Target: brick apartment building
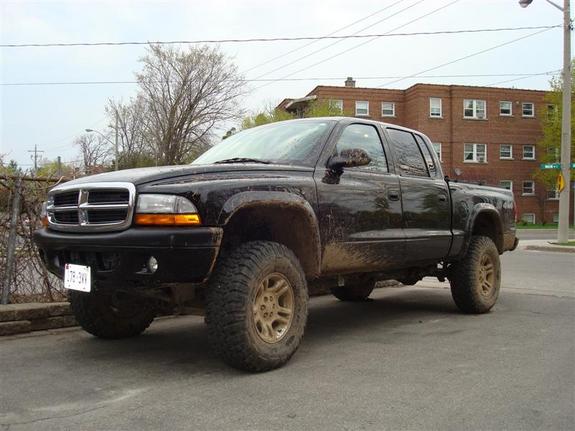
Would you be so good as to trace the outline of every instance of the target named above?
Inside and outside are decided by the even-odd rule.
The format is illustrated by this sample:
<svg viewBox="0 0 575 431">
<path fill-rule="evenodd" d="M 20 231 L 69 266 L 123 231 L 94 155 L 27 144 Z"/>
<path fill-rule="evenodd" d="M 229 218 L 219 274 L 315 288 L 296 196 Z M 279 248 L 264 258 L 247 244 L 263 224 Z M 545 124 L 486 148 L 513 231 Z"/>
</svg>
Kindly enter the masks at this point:
<svg viewBox="0 0 575 431">
<path fill-rule="evenodd" d="M 329 101 L 350 115 L 397 124 L 424 132 L 433 142 L 443 167 L 444 173 L 454 179 L 477 182 L 512 189 L 518 208 L 518 217 L 529 223 L 547 223 L 558 222 L 558 194 L 532 178 L 539 165 L 540 148 L 536 144 L 542 137 L 540 117 L 552 113 L 554 108 L 544 101 L 545 91 L 453 85 L 416 84 L 404 90 L 355 87 L 354 79 L 348 78 L 343 86 L 317 86 L 305 97 L 298 99 L 285 99 L 277 106 L 301 116 L 311 100 Z"/>
</svg>

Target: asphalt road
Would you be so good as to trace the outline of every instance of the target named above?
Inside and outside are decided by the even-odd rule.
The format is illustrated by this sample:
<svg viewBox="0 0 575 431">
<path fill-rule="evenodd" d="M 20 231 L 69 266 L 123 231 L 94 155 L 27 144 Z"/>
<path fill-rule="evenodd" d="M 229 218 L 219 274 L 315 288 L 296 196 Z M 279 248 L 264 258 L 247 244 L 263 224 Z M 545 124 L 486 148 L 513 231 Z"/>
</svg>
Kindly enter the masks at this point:
<svg viewBox="0 0 575 431">
<path fill-rule="evenodd" d="M 504 286 L 498 304 L 490 314 L 478 316 L 461 315 L 454 306 L 448 290 L 438 285 L 433 288 L 389 288 L 376 291 L 371 302 L 345 305 L 331 297 L 313 298 L 306 336 L 299 351 L 285 368 L 264 374 L 247 374 L 227 368 L 210 352 L 202 319 L 194 316 L 157 320 L 142 337 L 121 341 L 100 341 L 74 329 L 0 339 L 0 422 L 5 430 L 201 430 L 205 429 L 312 430 L 404 429 L 413 430 L 575 430 L 575 303 L 574 294 L 575 256 L 561 253 L 519 251 L 504 256 Z"/>
</svg>

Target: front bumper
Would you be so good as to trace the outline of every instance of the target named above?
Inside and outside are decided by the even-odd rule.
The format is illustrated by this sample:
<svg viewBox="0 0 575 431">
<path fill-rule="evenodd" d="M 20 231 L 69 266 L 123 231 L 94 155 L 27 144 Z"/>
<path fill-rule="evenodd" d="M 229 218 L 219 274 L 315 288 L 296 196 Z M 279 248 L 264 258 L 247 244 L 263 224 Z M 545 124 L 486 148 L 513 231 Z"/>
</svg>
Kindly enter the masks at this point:
<svg viewBox="0 0 575 431">
<path fill-rule="evenodd" d="M 94 280 L 103 283 L 107 282 L 130 281 L 141 283 L 202 282 L 209 277 L 218 254 L 223 232 L 221 228 L 204 227 L 182 228 L 132 228 L 119 232 L 85 234 L 56 232 L 48 229 L 37 230 L 34 234 L 34 240 L 40 251 L 40 255 L 48 270 L 63 279 L 65 263 L 72 263 L 90 266 Z M 153 274 L 148 270 L 146 264 L 151 256 L 155 257 L 158 263 L 158 269 Z"/>
</svg>

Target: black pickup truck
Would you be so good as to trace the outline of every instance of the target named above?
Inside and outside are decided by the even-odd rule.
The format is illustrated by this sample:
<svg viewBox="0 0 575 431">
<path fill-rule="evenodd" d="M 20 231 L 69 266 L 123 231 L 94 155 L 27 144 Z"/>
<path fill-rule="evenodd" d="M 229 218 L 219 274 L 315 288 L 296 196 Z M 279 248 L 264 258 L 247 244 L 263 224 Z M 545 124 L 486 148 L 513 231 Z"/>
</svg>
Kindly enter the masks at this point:
<svg viewBox="0 0 575 431">
<path fill-rule="evenodd" d="M 91 334 L 104 338 L 124 338 L 142 333 L 157 314 L 195 309 L 205 313 L 210 338 L 217 353 L 230 365 L 252 371 L 271 370 L 287 362 L 299 346 L 307 320 L 308 291 L 326 286 L 341 301 L 362 301 L 369 296 L 378 280 L 394 279 L 411 286 L 427 275 L 450 280 L 453 300 L 464 313 L 489 312 L 498 298 L 501 275 L 499 255 L 517 246 L 513 193 L 503 189 L 454 182 L 444 177 L 430 140 L 420 132 L 393 125 L 354 118 L 317 118 L 281 122 L 245 130 L 217 144 L 190 165 L 126 170 L 81 178 L 51 189 L 44 207 L 44 227 L 34 234 L 45 266 L 65 281 L 72 309 L 80 325 Z"/>
</svg>

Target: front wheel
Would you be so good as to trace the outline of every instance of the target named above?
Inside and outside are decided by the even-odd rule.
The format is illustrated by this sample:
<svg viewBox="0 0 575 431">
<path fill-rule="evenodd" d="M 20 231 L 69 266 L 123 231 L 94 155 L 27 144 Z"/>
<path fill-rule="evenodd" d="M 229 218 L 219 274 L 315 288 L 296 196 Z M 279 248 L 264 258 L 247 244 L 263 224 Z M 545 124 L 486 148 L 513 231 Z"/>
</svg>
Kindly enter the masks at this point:
<svg viewBox="0 0 575 431">
<path fill-rule="evenodd" d="M 452 296 L 459 309 L 464 312 L 477 314 L 488 312 L 495 304 L 499 295 L 501 279 L 501 268 L 498 249 L 494 243 L 489 237 L 481 236 L 474 236 L 471 240 L 468 250 L 464 258 L 451 267 L 449 276 Z"/>
<path fill-rule="evenodd" d="M 211 342 L 217 354 L 227 363 L 236 368 L 249 371 L 265 371 L 280 367 L 288 361 L 297 349 L 303 336 L 307 318 L 308 291 L 305 276 L 298 260 L 291 250 L 281 244 L 265 241 L 253 241 L 242 245 L 221 257 L 211 278 L 206 294 L 206 319 Z"/>
<path fill-rule="evenodd" d="M 87 332 L 97 337 L 107 339 L 118 339 L 132 337 L 140 334 L 150 325 L 155 316 L 155 310 L 149 301 L 119 292 L 98 292 L 86 293 L 74 291 L 69 291 L 70 308 L 78 324 Z"/>
</svg>

